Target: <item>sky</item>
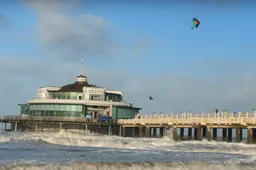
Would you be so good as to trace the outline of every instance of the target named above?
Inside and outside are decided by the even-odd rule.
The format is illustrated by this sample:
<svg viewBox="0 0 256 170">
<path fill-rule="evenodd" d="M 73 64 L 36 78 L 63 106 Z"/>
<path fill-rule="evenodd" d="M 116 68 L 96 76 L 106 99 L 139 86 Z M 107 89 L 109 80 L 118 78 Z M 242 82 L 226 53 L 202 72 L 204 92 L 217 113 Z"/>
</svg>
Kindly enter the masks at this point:
<svg viewBox="0 0 256 170">
<path fill-rule="evenodd" d="M 175 3 L 170 1 L 119 1 L 115 0 L 101 1 L 86 0 L 82 1 L 76 0 L 67 1 L 54 0 L 50 1 L 34 0 L 0 1 L 0 102 L 0 115 L 19 115 L 19 108 L 17 104 L 26 103 L 29 98 L 35 97 L 39 87 L 50 85 L 60 86 L 74 82 L 76 77 L 80 72 L 80 59 L 84 58 L 84 74 L 88 77 L 89 83 L 96 84 L 112 90 L 122 90 L 125 96 L 123 100 L 132 102 L 135 107 L 142 107 L 142 113 L 148 114 L 156 112 L 173 113 L 187 112 L 202 113 L 211 112 L 215 109 L 226 109 L 230 112 L 239 111 L 252 111 L 256 106 L 256 70 L 254 66 L 256 50 L 255 25 L 256 16 L 255 1 L 224 1 L 214 0 L 205 2 L 200 0 L 183 0 Z M 201 22 L 198 28 L 192 30 L 190 26 L 194 16 Z M 149 96 L 153 96 L 155 100 L 149 100 Z"/>
</svg>

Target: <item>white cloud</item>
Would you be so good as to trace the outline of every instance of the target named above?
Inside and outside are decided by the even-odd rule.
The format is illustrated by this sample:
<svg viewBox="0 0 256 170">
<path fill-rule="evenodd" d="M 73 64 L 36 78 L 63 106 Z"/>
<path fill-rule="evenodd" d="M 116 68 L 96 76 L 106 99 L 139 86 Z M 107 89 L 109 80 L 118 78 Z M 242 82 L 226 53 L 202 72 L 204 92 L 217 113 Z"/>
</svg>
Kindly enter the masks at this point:
<svg viewBox="0 0 256 170">
<path fill-rule="evenodd" d="M 107 21 L 100 17 L 92 14 L 82 14 L 74 16 L 68 15 L 70 7 L 68 6 L 72 4 L 65 0 L 64 3 L 59 3 L 62 2 L 57 0 L 49 2 L 39 0 L 37 1 L 28 1 L 28 5 L 36 12 L 38 16 L 37 25 L 37 30 L 40 37 L 42 45 L 53 51 L 55 55 L 56 55 L 69 60 L 75 60 L 82 57 L 86 57 L 105 56 L 109 57 L 114 54 L 117 48 L 113 41 L 107 33 L 107 29 L 109 24 Z"/>
</svg>

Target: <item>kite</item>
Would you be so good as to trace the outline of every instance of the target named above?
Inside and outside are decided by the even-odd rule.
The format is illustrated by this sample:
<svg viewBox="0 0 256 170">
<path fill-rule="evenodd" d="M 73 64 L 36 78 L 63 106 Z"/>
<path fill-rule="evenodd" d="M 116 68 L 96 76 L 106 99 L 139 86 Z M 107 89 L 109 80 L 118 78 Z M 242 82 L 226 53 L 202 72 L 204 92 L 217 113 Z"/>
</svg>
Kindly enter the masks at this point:
<svg viewBox="0 0 256 170">
<path fill-rule="evenodd" d="M 196 27 L 197 29 L 198 27 L 200 23 L 201 22 L 197 19 L 195 18 L 193 18 L 191 26 L 192 30 Z"/>
<path fill-rule="evenodd" d="M 149 96 L 149 100 L 153 100 L 153 97 L 151 96 Z"/>
</svg>

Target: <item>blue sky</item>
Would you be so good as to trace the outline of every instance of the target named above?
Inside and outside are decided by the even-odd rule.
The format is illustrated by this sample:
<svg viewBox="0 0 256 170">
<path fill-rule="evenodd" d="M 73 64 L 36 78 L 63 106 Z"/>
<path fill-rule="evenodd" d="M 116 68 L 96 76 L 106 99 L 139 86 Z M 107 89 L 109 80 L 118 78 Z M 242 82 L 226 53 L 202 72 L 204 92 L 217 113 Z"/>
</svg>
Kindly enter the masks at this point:
<svg viewBox="0 0 256 170">
<path fill-rule="evenodd" d="M 116 86 L 116 88 L 124 89 L 128 99 L 132 99 L 144 108 L 147 112 L 151 112 L 153 106 L 142 100 L 151 92 L 155 95 L 160 95 L 159 100 L 155 102 L 154 110 L 157 110 L 158 105 L 163 105 L 162 110 L 168 111 L 172 109 L 178 111 L 182 109 L 182 105 L 175 107 L 170 107 L 168 103 L 161 101 L 166 99 L 175 94 L 159 94 L 156 89 L 157 84 L 145 90 L 145 84 L 141 83 L 142 80 L 150 84 L 167 81 L 169 75 L 173 76 L 182 75 L 182 78 L 187 77 L 196 82 L 191 83 L 196 87 L 191 90 L 196 94 L 190 94 L 194 96 L 199 93 L 207 93 L 217 86 L 211 87 L 206 83 L 204 87 L 200 81 L 204 81 L 208 82 L 225 79 L 231 83 L 235 83 L 233 79 L 228 80 L 229 77 L 234 77 L 242 75 L 253 75 L 254 71 L 252 66 L 255 61 L 255 51 L 256 43 L 255 36 L 256 25 L 254 22 L 256 18 L 255 4 L 250 1 L 238 4 L 228 4 L 228 5 L 211 3 L 207 4 L 194 4 L 186 2 L 177 4 L 164 1 L 158 3 L 148 2 L 137 4 L 132 1 L 125 3 L 117 3 L 117 1 L 108 1 L 108 4 L 101 4 L 90 1 L 78 2 L 77 6 L 70 7 L 69 11 L 65 11 L 65 16 L 74 17 L 90 14 L 101 18 L 109 24 L 104 30 L 112 41 L 118 46 L 118 52 L 113 54 L 114 58 L 107 58 L 104 53 L 94 55 L 97 57 L 91 57 L 85 58 L 85 66 L 88 71 L 97 67 L 98 70 L 108 70 L 128 76 L 124 79 L 126 83 Z M 7 8 L 0 8 L 0 14 L 3 14 L 11 25 L 11 30 L 1 30 L 0 52 L 0 56 L 29 62 L 31 60 L 37 63 L 41 63 L 49 59 L 54 60 L 52 50 L 42 45 L 42 38 L 37 31 L 36 26 L 39 21 L 39 17 L 42 13 L 46 14 L 48 9 L 47 7 L 43 13 L 41 8 L 33 8 L 22 2 L 17 1 L 10 4 L 6 3 Z M 246 94 L 241 92 L 239 101 L 233 102 L 228 101 L 215 104 L 225 107 L 226 104 L 230 109 L 237 108 L 245 109 L 248 107 L 253 107 L 252 104 L 238 106 L 237 104 L 244 100 L 248 92 L 246 90 Z M 31 86 L 31 90 L 26 89 L 26 96 L 22 96 L 20 100 L 23 100 L 36 92 L 39 83 L 46 83 L 51 84 L 51 79 L 45 78 L 46 81 L 38 81 L 38 84 L 29 83 L 30 79 L 23 82 L 25 87 Z M 184 106 L 185 110 L 192 108 L 200 111 L 203 110 L 207 111 L 212 109 L 210 105 L 202 109 L 199 105 L 205 100 L 201 99 L 196 105 L 188 104 L 188 107 Z M 192 30 L 190 29 L 191 21 L 195 17 L 201 21 L 199 28 Z M 82 53 L 72 58 L 74 70 L 80 58 L 83 54 Z M 192 85 L 187 87 L 181 87 L 177 85 L 176 90 L 180 90 L 184 92 L 184 96 L 189 95 L 183 91 L 190 89 Z M 166 82 L 168 86 L 160 87 L 166 91 L 171 88 L 173 83 Z M 136 91 L 143 91 L 142 97 L 138 97 L 134 96 Z M 245 87 L 239 86 L 238 90 L 242 88 L 246 89 L 253 86 L 251 83 Z M 205 91 L 200 92 L 200 88 L 196 90 L 197 86 L 203 86 Z M 94 80 L 104 84 L 99 78 L 91 78 Z M 44 67 L 54 68 L 47 63 Z M 139 48 L 139 52 L 134 52 L 134 48 Z M 136 85 L 136 90 L 128 89 Z M 182 99 L 177 99 L 177 103 L 182 103 Z M 57 62 L 65 63 L 64 58 Z M 227 90 L 230 85 L 225 85 L 225 91 Z M 118 76 L 113 82 L 120 80 Z M 59 83 L 67 82 L 59 79 Z M 90 71 L 92 77 L 94 71 Z M 221 94 L 223 92 L 212 92 Z M 73 80 L 72 77 L 67 80 Z M 126 84 L 132 82 L 129 86 Z M 41 80 L 44 78 L 37 78 Z M 163 79 L 157 80 L 162 77 Z"/>
<path fill-rule="evenodd" d="M 199 62 L 203 60 L 220 58 L 239 59 L 243 54 L 243 59 L 254 61 L 253 54 L 256 52 L 253 50 L 254 42 L 253 34 L 256 26 L 253 22 L 256 18 L 255 12 L 252 10 L 255 7 L 244 4 L 241 8 L 241 5 L 232 7 L 227 9 L 209 5 L 173 5 L 170 3 L 157 4 L 151 3 L 143 5 L 119 4 L 108 2 L 112 5 L 99 5 L 89 1 L 82 3 L 80 7 L 75 8 L 69 13 L 72 15 L 88 13 L 103 17 L 106 20 L 113 25 L 109 31 L 114 40 L 120 41 L 124 46 L 120 55 L 123 56 L 115 60 L 115 64 L 125 69 L 126 63 L 130 62 L 133 54 L 129 53 L 125 48 L 127 44 L 134 43 L 137 39 L 144 38 L 148 40 L 148 48 L 142 56 L 136 58 L 136 62 L 132 62 L 134 66 L 133 70 L 145 72 L 158 72 L 175 69 L 184 69 L 182 66 L 190 61 Z M 35 13 L 23 5 L 17 5 L 2 11 L 7 15 L 11 22 L 16 33 L 21 36 L 33 31 L 36 18 Z M 37 56 L 36 52 L 38 47 L 36 40 L 25 43 L 14 42 L 7 37 L 2 39 L 1 46 L 4 47 L 1 52 L 8 55 L 17 54 L 21 53 L 27 56 Z M 193 30 L 190 29 L 191 19 L 196 16 L 201 22 L 200 28 Z M 101 63 L 107 67 L 114 63 L 106 63 L 105 61 Z M 93 59 L 91 62 L 97 64 L 102 61 Z M 142 64 L 147 60 L 146 64 Z"/>
</svg>

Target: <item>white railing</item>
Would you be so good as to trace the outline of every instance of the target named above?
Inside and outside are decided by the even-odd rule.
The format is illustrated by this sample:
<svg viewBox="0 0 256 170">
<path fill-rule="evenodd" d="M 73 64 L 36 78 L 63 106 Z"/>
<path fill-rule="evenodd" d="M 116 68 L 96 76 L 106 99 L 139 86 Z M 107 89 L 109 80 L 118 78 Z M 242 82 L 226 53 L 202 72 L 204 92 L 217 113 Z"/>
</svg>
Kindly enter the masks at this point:
<svg viewBox="0 0 256 170">
<path fill-rule="evenodd" d="M 254 113 L 242 113 L 240 112 L 236 114 L 232 113 L 230 114 L 226 113 L 210 114 L 212 113 L 205 114 L 203 113 L 201 114 L 185 113 L 173 115 L 167 115 L 161 114 L 137 116 L 136 118 L 132 119 L 119 119 L 118 122 L 119 123 L 123 125 L 134 125 L 139 124 L 144 125 L 148 124 L 149 125 L 164 125 L 162 124 L 171 125 L 224 125 L 231 125 L 237 124 L 242 125 L 253 124 L 253 126 L 256 122 L 256 112 Z"/>
<path fill-rule="evenodd" d="M 57 104 L 59 103 L 64 104 L 78 104 L 95 105 L 95 106 L 102 105 L 107 106 L 111 105 L 116 106 L 123 106 L 130 107 L 133 105 L 131 104 L 123 101 L 119 102 L 109 101 L 93 100 L 85 100 L 69 99 L 46 99 L 48 98 L 40 99 L 36 98 L 28 101 L 29 104 L 39 104 L 37 103 L 44 104 L 52 103 Z"/>
<path fill-rule="evenodd" d="M 119 119 L 117 122 L 122 125 L 137 125 L 135 124 L 142 125 L 181 125 L 179 126 L 186 125 L 233 125 L 237 124 L 246 126 L 247 125 L 256 125 L 256 113 L 242 113 L 240 112 L 236 114 L 230 113 L 232 114 L 225 113 L 213 114 L 209 113 L 205 114 L 203 113 L 201 114 L 185 113 L 173 115 L 166 115 L 162 114 L 148 115 L 138 116 L 133 119 Z M 33 121 L 56 122 L 80 122 L 82 123 L 100 121 L 97 119 L 90 119 L 83 117 L 73 117 L 51 116 L 0 116 L 0 122 L 23 121 Z"/>
</svg>

